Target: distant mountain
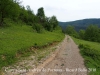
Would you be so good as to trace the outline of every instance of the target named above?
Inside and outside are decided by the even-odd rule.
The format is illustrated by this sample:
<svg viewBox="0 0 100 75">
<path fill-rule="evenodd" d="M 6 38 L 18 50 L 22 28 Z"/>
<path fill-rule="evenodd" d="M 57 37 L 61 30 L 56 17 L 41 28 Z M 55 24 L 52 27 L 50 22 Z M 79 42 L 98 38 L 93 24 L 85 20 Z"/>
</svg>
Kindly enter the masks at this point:
<svg viewBox="0 0 100 75">
<path fill-rule="evenodd" d="M 68 22 L 59 22 L 59 24 L 62 28 L 64 31 L 66 29 L 67 25 L 71 25 L 74 26 L 77 31 L 79 31 L 81 29 L 86 29 L 87 26 L 92 25 L 96 25 L 100 27 L 100 19 L 82 19 L 84 20 L 79 20 Z"/>
</svg>

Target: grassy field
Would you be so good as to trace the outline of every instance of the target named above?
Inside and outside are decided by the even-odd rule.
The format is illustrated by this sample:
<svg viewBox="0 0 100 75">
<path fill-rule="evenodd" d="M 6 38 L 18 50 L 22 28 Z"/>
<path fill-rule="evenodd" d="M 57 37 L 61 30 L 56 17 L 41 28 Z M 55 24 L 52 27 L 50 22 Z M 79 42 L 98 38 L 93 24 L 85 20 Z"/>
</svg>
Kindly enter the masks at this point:
<svg viewBox="0 0 100 75">
<path fill-rule="evenodd" d="M 80 53 L 81 53 L 85 60 L 85 64 L 87 68 L 88 68 L 90 72 L 89 75 L 100 75 L 100 43 L 92 42 L 78 39 L 74 38 L 72 39 L 74 40 L 76 44 L 78 44 L 80 49 Z M 96 71 L 95 72 L 95 70 L 96 70 Z"/>
<path fill-rule="evenodd" d="M 29 48 L 33 46 L 40 47 L 45 46 L 53 42 L 57 41 L 61 41 L 64 37 L 64 35 L 59 28 L 56 30 L 52 32 L 45 31 L 42 33 L 38 33 L 34 32 L 31 26 L 25 26 L 27 25 L 18 26 L 17 24 L 15 25 L 10 26 L 12 27 L 0 28 L 0 68 L 3 68 L 1 67 L 9 65 L 17 61 L 18 59 L 18 57 L 25 55 L 27 55 L 31 53 L 30 49 Z"/>
</svg>

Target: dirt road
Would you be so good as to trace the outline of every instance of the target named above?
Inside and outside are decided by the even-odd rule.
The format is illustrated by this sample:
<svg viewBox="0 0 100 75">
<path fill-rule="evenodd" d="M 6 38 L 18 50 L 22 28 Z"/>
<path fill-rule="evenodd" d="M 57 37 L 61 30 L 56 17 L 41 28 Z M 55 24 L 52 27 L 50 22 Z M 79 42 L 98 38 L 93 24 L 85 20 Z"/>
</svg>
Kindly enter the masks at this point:
<svg viewBox="0 0 100 75">
<path fill-rule="evenodd" d="M 80 55 L 78 47 L 70 37 L 71 36 L 66 36 L 62 43 L 61 44 L 58 49 L 58 53 L 55 53 L 57 54 L 53 57 L 52 61 L 48 61 L 52 59 L 49 58 L 46 62 L 49 62 L 47 63 L 43 66 L 41 66 L 41 69 L 39 68 L 32 70 L 35 71 L 39 71 L 35 73 L 31 72 L 26 75 L 87 75 L 87 70 L 85 66 L 84 65 L 84 61 L 81 55 Z"/>
</svg>

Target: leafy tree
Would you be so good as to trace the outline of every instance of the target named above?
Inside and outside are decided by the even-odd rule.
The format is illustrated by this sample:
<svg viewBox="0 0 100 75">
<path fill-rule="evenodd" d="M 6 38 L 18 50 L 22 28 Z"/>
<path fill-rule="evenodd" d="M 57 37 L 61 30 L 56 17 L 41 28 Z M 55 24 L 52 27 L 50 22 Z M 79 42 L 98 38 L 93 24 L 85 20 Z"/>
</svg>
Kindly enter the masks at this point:
<svg viewBox="0 0 100 75">
<path fill-rule="evenodd" d="M 45 17 L 45 20 L 44 27 L 46 30 L 51 31 L 50 19 L 50 17 Z"/>
<path fill-rule="evenodd" d="M 46 26 L 44 28 L 49 31 L 53 31 L 53 21 L 51 17 L 46 17 L 46 21 L 44 25 Z"/>
<path fill-rule="evenodd" d="M 51 16 L 53 17 L 45 17 L 44 28 L 49 31 L 53 31 L 58 25 L 58 22 L 55 16 Z"/>
<path fill-rule="evenodd" d="M 28 21 L 28 14 L 26 10 L 25 11 L 25 7 L 21 6 L 23 7 L 20 7 L 20 11 L 19 20 L 20 20 L 25 23 L 29 22 Z"/>
<path fill-rule="evenodd" d="M 88 26 L 85 32 L 85 40 L 94 41 L 96 42 L 99 41 L 100 35 L 98 26 L 93 25 L 89 25 L 91 26 Z"/>
<path fill-rule="evenodd" d="M 98 38 L 98 42 L 100 42 L 100 27 L 99 29 L 99 33 Z"/>
<path fill-rule="evenodd" d="M 79 36 L 74 27 L 75 26 L 68 25 L 66 29 L 66 33 L 71 36 L 73 36 L 77 38 L 79 38 Z"/>
<path fill-rule="evenodd" d="M 79 35 L 80 39 L 84 39 L 85 32 L 86 31 L 81 29 L 79 32 Z"/>
<path fill-rule="evenodd" d="M 4 18 L 9 18 L 10 17 L 11 19 L 12 15 L 14 20 L 17 16 L 18 17 L 19 14 L 18 9 L 19 6 L 16 1 L 10 0 L 0 0 L 0 26 L 2 26 L 4 21 Z M 17 11 L 17 12 L 16 13 L 16 11 Z"/>
<path fill-rule="evenodd" d="M 54 30 L 58 25 L 58 22 L 56 16 L 52 16 L 50 19 L 50 23 L 52 26 Z"/>
<path fill-rule="evenodd" d="M 38 9 L 37 16 L 40 20 L 40 22 L 44 22 L 45 20 L 45 16 L 43 7 L 42 7 Z"/>
<path fill-rule="evenodd" d="M 28 16 L 27 19 L 27 23 L 28 25 L 32 25 L 34 22 L 35 15 L 31 9 L 30 6 L 25 7 L 27 8 L 27 12 Z"/>
<path fill-rule="evenodd" d="M 17 21 L 20 14 L 20 5 L 18 4 L 22 3 L 18 0 L 14 0 L 13 5 L 12 11 L 10 8 L 11 12 L 10 11 L 11 15 L 12 16 L 10 16 L 12 20 Z"/>
<path fill-rule="evenodd" d="M 69 25 L 68 25 L 66 29 L 66 33 L 72 35 L 70 34 L 74 34 L 76 32 L 73 26 Z"/>
</svg>

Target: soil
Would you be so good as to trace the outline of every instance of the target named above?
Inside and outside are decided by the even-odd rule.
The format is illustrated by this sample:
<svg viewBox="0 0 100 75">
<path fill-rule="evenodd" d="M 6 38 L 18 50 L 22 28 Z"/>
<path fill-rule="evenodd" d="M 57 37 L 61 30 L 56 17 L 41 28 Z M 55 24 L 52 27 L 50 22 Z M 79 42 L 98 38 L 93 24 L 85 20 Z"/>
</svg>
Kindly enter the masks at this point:
<svg viewBox="0 0 100 75">
<path fill-rule="evenodd" d="M 54 53 L 53 52 L 49 58 L 48 58 L 35 68 L 26 73 L 25 75 L 87 75 L 87 71 L 88 72 L 86 67 L 84 65 L 84 60 L 80 54 L 78 47 L 71 38 L 70 36 L 65 36 L 65 38 L 57 47 L 57 48 Z"/>
</svg>

